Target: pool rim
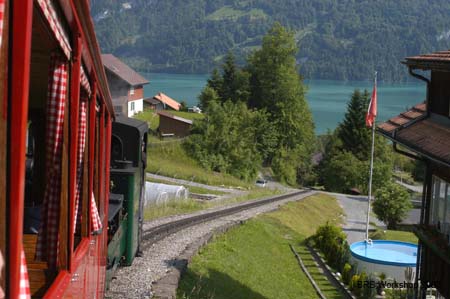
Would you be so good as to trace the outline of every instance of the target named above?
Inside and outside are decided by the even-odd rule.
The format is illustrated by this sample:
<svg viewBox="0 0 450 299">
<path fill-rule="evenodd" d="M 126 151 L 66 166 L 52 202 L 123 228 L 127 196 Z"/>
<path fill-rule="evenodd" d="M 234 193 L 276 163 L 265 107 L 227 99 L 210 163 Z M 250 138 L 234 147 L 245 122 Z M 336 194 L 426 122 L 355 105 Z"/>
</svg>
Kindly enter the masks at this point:
<svg viewBox="0 0 450 299">
<path fill-rule="evenodd" d="M 353 247 L 357 245 L 366 243 L 366 241 L 357 241 L 359 242 L 355 242 L 350 245 L 350 249 L 351 255 L 355 258 L 359 259 L 359 260 L 375 264 L 394 266 L 405 267 L 416 267 L 417 265 L 417 254 L 416 257 L 416 263 L 396 262 L 384 261 L 377 259 L 369 258 L 358 254 L 353 251 Z M 404 245 L 408 247 L 415 247 L 418 251 L 418 245 L 413 243 L 400 241 L 390 240 L 372 240 L 372 243 L 376 243 L 381 244 L 386 243 L 393 244 Z"/>
</svg>

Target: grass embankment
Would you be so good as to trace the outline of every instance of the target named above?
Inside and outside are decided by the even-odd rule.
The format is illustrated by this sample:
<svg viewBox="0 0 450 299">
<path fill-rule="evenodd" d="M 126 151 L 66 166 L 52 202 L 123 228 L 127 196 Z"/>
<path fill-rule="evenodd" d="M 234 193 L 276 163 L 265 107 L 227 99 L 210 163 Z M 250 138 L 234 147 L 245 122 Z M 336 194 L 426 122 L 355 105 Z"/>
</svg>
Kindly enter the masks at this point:
<svg viewBox="0 0 450 299">
<path fill-rule="evenodd" d="M 135 115 L 134 114 L 134 118 L 144 121 L 146 121 L 150 127 L 148 128 L 155 132 L 159 125 L 159 116 L 152 110 L 145 110 Z"/>
<path fill-rule="evenodd" d="M 340 223 L 342 210 L 335 199 L 329 195 L 319 194 L 310 197 L 301 202 L 294 202 L 281 207 L 278 211 L 266 214 L 253 219 L 221 236 L 201 250 L 193 259 L 186 273 L 180 281 L 177 298 L 249 299 L 310 298 L 317 298 L 315 291 L 298 265 L 296 260 L 288 245 L 293 244 L 322 290 L 328 298 L 341 298 L 340 293 L 319 273 L 303 243 L 305 239 L 316 231 L 317 227 L 329 221 L 333 223 Z"/>
<path fill-rule="evenodd" d="M 147 171 L 153 173 L 175 178 L 187 180 L 215 186 L 238 187 L 248 189 L 253 187 L 253 183 L 245 182 L 238 179 L 230 175 L 206 170 L 200 166 L 198 162 L 187 155 L 187 154 L 182 147 L 181 142 L 172 142 L 159 145 L 155 144 L 148 148 L 148 156 Z"/>
<path fill-rule="evenodd" d="M 190 198 L 186 200 L 171 200 L 165 203 L 157 204 L 151 204 L 147 206 L 144 215 L 145 220 L 149 221 L 150 220 L 168 216 L 184 214 L 216 207 L 228 205 L 244 201 L 276 195 L 282 193 L 278 190 L 274 190 L 262 188 L 254 188 L 246 194 L 219 201 L 202 201 Z"/>
<path fill-rule="evenodd" d="M 407 231 L 387 230 L 384 231 L 380 229 L 379 229 L 370 234 L 369 237 L 374 240 L 393 240 L 407 242 L 411 243 L 418 244 L 418 239 L 416 235 L 412 232 Z"/>
</svg>

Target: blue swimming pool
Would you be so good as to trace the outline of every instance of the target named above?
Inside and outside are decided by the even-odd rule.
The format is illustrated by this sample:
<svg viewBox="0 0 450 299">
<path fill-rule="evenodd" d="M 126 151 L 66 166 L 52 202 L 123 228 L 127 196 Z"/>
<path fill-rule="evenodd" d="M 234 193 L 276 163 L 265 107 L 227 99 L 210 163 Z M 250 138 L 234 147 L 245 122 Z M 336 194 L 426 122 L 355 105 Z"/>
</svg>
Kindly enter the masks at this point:
<svg viewBox="0 0 450 299">
<path fill-rule="evenodd" d="M 385 265 L 409 267 L 415 267 L 417 259 L 417 245 L 410 243 L 397 241 L 375 240 L 370 244 L 366 243 L 365 241 L 353 243 L 350 247 L 351 253 L 353 257 L 366 262 Z"/>
<path fill-rule="evenodd" d="M 393 279 L 399 282 L 405 281 L 410 282 L 412 281 L 416 274 L 417 252 L 418 248 L 415 244 L 397 241 L 375 240 L 370 245 L 364 241 L 351 244 L 350 249 L 352 257 L 352 262 L 357 268 L 358 272 L 363 272 L 377 276 L 384 273 L 388 279 Z"/>
</svg>

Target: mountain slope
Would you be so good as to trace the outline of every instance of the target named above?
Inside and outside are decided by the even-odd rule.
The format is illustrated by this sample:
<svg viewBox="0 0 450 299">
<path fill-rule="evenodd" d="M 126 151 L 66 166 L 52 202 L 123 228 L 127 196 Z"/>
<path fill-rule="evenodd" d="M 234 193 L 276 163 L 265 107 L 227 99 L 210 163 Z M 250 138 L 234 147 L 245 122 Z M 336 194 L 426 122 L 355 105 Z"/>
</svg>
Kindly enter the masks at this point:
<svg viewBox="0 0 450 299">
<path fill-rule="evenodd" d="M 207 73 L 220 62 L 227 51 L 232 50 L 242 62 L 253 49 L 260 45 L 261 39 L 273 22 L 278 21 L 296 32 L 300 50 L 298 56 L 301 72 L 306 78 L 340 79 L 344 80 L 369 79 L 376 69 L 381 80 L 400 81 L 408 77 L 406 70 L 399 62 L 404 56 L 450 48 L 450 2 L 446 0 L 402 0 L 396 1 L 348 0 L 154 0 L 92 0 L 92 12 L 96 25 L 97 34 L 104 52 L 111 52 L 124 59 L 134 67 L 143 71 L 157 71 L 191 73 Z"/>
</svg>

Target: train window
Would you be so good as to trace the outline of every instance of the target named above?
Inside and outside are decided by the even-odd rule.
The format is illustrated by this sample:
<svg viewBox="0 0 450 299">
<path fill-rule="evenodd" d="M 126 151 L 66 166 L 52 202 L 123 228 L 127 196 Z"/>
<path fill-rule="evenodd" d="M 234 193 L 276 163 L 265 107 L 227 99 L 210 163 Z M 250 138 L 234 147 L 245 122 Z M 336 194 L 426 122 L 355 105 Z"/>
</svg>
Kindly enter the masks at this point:
<svg viewBox="0 0 450 299">
<path fill-rule="evenodd" d="M 74 232 L 74 250 L 81 242 L 82 238 L 88 236 L 88 197 L 89 199 L 88 192 L 89 182 L 88 165 L 89 147 L 90 147 L 88 135 L 89 135 L 87 128 L 89 128 L 89 105 L 87 101 L 87 96 L 82 89 L 82 99 L 80 102 L 80 108 L 79 126 L 85 128 L 85 130 L 79 130 L 78 142 L 78 146 L 77 150 L 79 158 L 77 169 L 77 183 L 76 204 L 79 203 L 75 210 L 76 222 Z"/>
<path fill-rule="evenodd" d="M 67 267 L 67 248 L 61 250 L 62 246 L 67 246 L 68 224 L 64 224 L 68 219 L 67 175 L 68 167 L 67 157 L 68 145 L 67 138 L 69 105 L 67 100 L 70 80 L 65 81 L 64 76 L 56 75 L 62 73 L 68 73 L 68 61 L 59 49 L 58 44 L 48 29 L 47 24 L 38 10 L 34 9 L 32 31 L 28 118 L 26 152 L 26 163 L 25 194 L 23 238 L 25 255 L 29 270 L 30 290 L 33 297 L 42 297 L 51 281 L 55 278 L 57 266 L 63 268 Z M 60 127 L 54 120 L 63 117 L 64 127 Z M 48 117 L 48 109 L 54 113 L 52 118 Z M 48 88 L 54 91 L 50 100 Z M 58 94 L 56 87 L 61 87 Z"/>
<path fill-rule="evenodd" d="M 96 107 L 99 107 L 99 108 L 96 114 L 95 121 L 95 146 L 94 151 L 95 155 L 94 162 L 95 160 L 94 173 L 94 190 L 95 198 L 97 206 L 99 205 L 100 191 L 99 177 L 100 163 L 100 110 L 100 105 L 97 103 Z"/>
<path fill-rule="evenodd" d="M 0 290 L 0 298 L 4 298 L 5 281 L 4 260 L 2 256 L 6 251 L 6 171 L 6 158 L 7 144 L 6 135 L 7 129 L 6 112 L 7 106 L 6 88 L 8 80 L 7 79 L 8 53 L 8 35 L 0 33 L 0 112 L 0 265 Z M 8 0 L 5 3 L 3 18 L 3 32 L 8 32 Z"/>
</svg>

